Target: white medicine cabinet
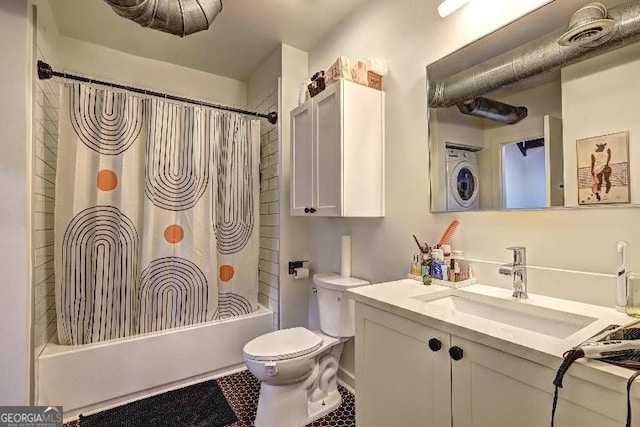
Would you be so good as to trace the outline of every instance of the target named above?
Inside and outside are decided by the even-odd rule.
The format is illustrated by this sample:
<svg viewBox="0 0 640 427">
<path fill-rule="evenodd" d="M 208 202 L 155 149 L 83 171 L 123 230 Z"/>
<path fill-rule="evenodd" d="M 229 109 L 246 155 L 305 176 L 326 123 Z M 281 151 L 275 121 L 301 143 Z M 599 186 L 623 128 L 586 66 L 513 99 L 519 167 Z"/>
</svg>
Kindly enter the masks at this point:
<svg viewBox="0 0 640 427">
<path fill-rule="evenodd" d="M 341 80 L 330 85 L 320 93 L 295 109 L 291 111 L 291 199 L 290 212 L 292 216 L 384 217 L 384 92 L 349 81 Z"/>
</svg>

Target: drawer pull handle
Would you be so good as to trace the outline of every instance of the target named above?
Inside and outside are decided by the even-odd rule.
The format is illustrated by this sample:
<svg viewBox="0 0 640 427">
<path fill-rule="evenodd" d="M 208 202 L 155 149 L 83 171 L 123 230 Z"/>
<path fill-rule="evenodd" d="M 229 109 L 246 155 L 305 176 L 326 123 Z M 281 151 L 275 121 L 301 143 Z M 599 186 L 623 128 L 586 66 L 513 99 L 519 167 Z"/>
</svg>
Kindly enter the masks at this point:
<svg viewBox="0 0 640 427">
<path fill-rule="evenodd" d="M 440 350 L 442 347 L 442 342 L 436 338 L 431 338 L 428 342 L 429 347 L 432 351 L 436 352 Z"/>
<path fill-rule="evenodd" d="M 464 354 L 463 349 L 457 346 L 454 346 L 449 349 L 449 353 L 452 359 L 456 361 L 458 361 L 462 359 Z"/>
</svg>

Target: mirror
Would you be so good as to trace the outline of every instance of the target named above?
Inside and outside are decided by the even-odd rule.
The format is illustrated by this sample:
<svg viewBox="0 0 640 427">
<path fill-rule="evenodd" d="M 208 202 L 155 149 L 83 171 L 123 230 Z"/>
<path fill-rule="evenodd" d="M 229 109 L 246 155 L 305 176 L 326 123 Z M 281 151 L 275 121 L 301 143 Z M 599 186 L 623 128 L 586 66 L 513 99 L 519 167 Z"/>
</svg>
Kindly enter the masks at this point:
<svg viewBox="0 0 640 427">
<path fill-rule="evenodd" d="M 637 106 L 640 90 L 640 3 L 627 0 L 602 0 L 606 12 L 584 0 L 565 0 L 550 3 L 426 67 L 427 75 L 431 202 L 431 212 L 587 206 L 640 203 L 640 175 L 636 172 L 640 167 L 640 149 L 634 141 L 640 134 L 640 110 Z M 561 46 L 557 41 L 566 34 L 567 46 Z M 587 25 L 583 18 L 591 19 Z"/>
</svg>

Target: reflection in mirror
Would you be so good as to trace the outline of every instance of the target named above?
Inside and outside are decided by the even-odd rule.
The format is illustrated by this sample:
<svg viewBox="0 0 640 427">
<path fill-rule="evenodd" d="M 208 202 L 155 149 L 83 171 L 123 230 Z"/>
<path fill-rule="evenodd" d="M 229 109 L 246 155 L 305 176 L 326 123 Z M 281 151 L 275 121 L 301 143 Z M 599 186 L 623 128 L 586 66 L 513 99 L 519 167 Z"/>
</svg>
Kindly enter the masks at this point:
<svg viewBox="0 0 640 427">
<path fill-rule="evenodd" d="M 601 0 L 605 8 L 580 0 L 567 0 L 548 4 L 535 11 L 432 64 L 427 67 L 427 88 L 429 104 L 429 131 L 431 212 L 578 206 L 578 193 L 585 186 L 591 188 L 596 179 L 582 164 L 578 167 L 576 140 L 629 131 L 628 181 L 617 179 L 611 184 L 631 187 L 631 204 L 640 202 L 640 185 L 633 185 L 639 178 L 633 167 L 640 164 L 640 149 L 634 147 L 633 138 L 640 133 L 640 122 L 635 101 L 640 97 L 640 7 L 639 1 Z M 604 198 L 596 204 L 629 202 Z"/>
</svg>

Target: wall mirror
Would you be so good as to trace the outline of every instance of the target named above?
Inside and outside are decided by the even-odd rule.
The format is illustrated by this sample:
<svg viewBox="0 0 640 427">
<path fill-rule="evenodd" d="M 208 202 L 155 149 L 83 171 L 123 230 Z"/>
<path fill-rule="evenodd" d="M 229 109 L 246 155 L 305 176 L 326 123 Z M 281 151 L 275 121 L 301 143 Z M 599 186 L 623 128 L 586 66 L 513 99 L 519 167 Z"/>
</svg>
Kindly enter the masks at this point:
<svg viewBox="0 0 640 427">
<path fill-rule="evenodd" d="M 597 4 L 582 0 L 564 0 L 552 2 L 427 66 L 427 77 L 431 202 L 431 212 L 638 204 L 640 199 L 640 106 L 640 1 L 603 0 Z"/>
</svg>

